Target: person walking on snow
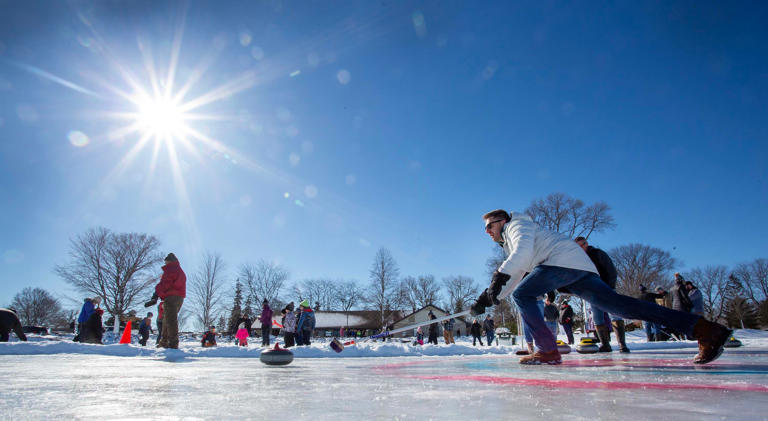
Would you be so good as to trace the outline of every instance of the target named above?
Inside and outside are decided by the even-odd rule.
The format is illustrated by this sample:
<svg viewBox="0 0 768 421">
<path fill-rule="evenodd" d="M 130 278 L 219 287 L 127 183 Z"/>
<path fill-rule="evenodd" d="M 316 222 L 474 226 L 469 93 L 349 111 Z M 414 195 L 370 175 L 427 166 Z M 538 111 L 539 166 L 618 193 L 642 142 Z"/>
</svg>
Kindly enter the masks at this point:
<svg viewBox="0 0 768 421">
<path fill-rule="evenodd" d="M 429 325 L 428 330 L 428 343 L 436 345 L 438 344 L 437 339 L 438 330 L 438 326 L 437 322 L 434 322 Z M 430 320 L 436 319 L 436 316 L 430 311 L 428 314 Z"/>
<path fill-rule="evenodd" d="M 573 327 L 573 322 L 574 312 L 572 308 L 566 300 L 561 303 L 560 310 L 559 321 L 563 328 L 568 340 L 568 344 L 570 345 L 574 344 Z"/>
<path fill-rule="evenodd" d="M 495 336 L 495 323 L 490 314 L 487 315 L 483 325 L 486 334 L 487 344 L 490 347 Z"/>
<path fill-rule="evenodd" d="M 453 318 L 443 321 L 443 333 L 444 339 L 446 344 L 455 344 L 453 336 L 453 329 L 455 325 L 455 320 Z"/>
<path fill-rule="evenodd" d="M 473 346 L 476 346 L 476 341 L 480 341 L 480 346 L 483 346 L 482 340 L 481 335 L 482 337 L 482 328 L 480 324 L 477 319 L 474 319 L 472 324 L 470 328 L 470 331 L 473 338 Z"/>
<path fill-rule="evenodd" d="M 85 298 L 82 308 L 77 320 L 78 326 L 78 331 L 77 335 L 72 339 L 76 342 L 80 341 L 80 337 L 82 333 L 85 323 L 88 319 L 94 310 L 94 306 L 92 298 Z"/>
<path fill-rule="evenodd" d="M 268 300 L 264 298 L 262 305 L 262 311 L 259 317 L 259 321 L 261 322 L 262 346 L 270 346 L 270 336 L 272 328 L 272 318 L 273 312 L 269 305 Z"/>
<path fill-rule="evenodd" d="M 13 331 L 20 341 L 28 341 L 23 331 L 21 323 L 15 310 L 14 309 L 0 308 L 0 342 L 8 342 L 10 338 L 10 332 Z"/>
<path fill-rule="evenodd" d="M 297 331 L 301 332 L 302 345 L 311 345 L 311 341 L 312 333 L 315 327 L 315 315 L 307 300 L 303 300 L 300 305 L 300 309 L 302 310 L 297 326 Z"/>
<path fill-rule="evenodd" d="M 146 346 L 147 341 L 152 330 L 151 325 L 153 313 L 149 312 L 146 318 L 142 319 L 142 320 L 139 326 L 139 333 L 141 337 L 139 342 L 142 346 Z"/>
<path fill-rule="evenodd" d="M 244 323 L 240 323 L 238 326 L 238 329 L 235 336 L 238 341 L 238 346 L 246 346 L 247 348 L 248 342 L 247 344 L 248 333 Z"/>
<path fill-rule="evenodd" d="M 584 299 L 607 312 L 617 314 L 625 318 L 646 320 L 669 326 L 698 339 L 699 351 L 693 362 L 697 364 L 705 364 L 718 358 L 723 351 L 723 346 L 732 333 L 730 329 L 695 315 L 668 309 L 629 297 L 618 294 L 601 280 L 593 263 L 577 244 L 561 234 L 540 228 L 527 215 L 516 213 L 510 214 L 500 208 L 483 215 L 486 233 L 503 248 L 507 257 L 493 275 L 490 285 L 479 296 L 471 308 L 472 315 L 484 314 L 486 308 L 500 303 L 499 299 L 511 294 L 520 311 L 525 324 L 530 328 L 539 350 L 520 359 L 520 364 L 561 364 L 561 358 L 554 337 L 547 327 L 536 305 L 536 298 L 548 291 L 559 289 Z"/>
<path fill-rule="evenodd" d="M 177 349 L 179 344 L 178 331 L 178 315 L 183 304 L 184 299 L 186 295 L 186 276 L 184 272 L 181 268 L 178 260 L 173 253 L 169 253 L 164 260 L 165 264 L 162 268 L 163 274 L 159 283 L 157 284 L 153 298 L 159 298 L 163 300 L 164 306 L 161 337 L 158 347 Z"/>
</svg>

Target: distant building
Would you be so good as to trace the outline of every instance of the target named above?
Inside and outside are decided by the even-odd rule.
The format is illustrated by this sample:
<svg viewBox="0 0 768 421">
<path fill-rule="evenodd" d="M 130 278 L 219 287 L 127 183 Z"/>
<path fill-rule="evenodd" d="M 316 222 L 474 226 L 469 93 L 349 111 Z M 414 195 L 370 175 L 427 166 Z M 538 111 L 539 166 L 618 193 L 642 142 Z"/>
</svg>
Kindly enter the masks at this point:
<svg viewBox="0 0 768 421">
<path fill-rule="evenodd" d="M 372 310 L 366 310 L 362 311 L 315 311 L 315 320 L 316 318 L 314 336 L 335 337 L 339 336 L 341 328 L 344 328 L 346 337 L 353 336 L 367 336 L 372 335 L 381 331 L 380 312 Z M 277 334 L 279 329 L 275 324 L 281 322 L 282 316 L 278 311 L 273 317 L 273 334 Z M 400 319 L 402 315 L 402 311 L 393 311 L 389 321 Z M 261 324 L 258 320 L 254 320 L 252 327 L 260 330 Z"/>
<path fill-rule="evenodd" d="M 437 318 L 451 314 L 442 309 L 430 304 L 414 312 L 396 320 L 393 324 L 393 330 L 429 320 L 429 312 L 432 311 Z M 468 334 L 468 330 L 471 319 L 463 317 L 455 318 L 453 333 L 459 336 Z M 392 335 L 396 337 L 410 337 L 416 335 L 416 328 L 411 331 L 407 331 Z M 426 338 L 428 325 L 423 325 L 422 330 Z M 440 327 L 439 331 L 442 335 L 442 323 L 439 323 Z"/>
</svg>

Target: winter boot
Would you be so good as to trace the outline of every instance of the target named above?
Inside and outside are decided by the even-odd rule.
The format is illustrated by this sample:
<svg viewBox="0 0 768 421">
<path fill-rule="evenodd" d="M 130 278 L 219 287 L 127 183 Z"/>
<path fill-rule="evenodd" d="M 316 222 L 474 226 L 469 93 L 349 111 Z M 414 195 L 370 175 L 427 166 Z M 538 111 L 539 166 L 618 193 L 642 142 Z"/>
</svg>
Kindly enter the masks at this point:
<svg viewBox="0 0 768 421">
<path fill-rule="evenodd" d="M 608 330 L 608 325 L 597 325 L 596 328 L 596 334 L 600 340 L 601 344 L 597 352 L 612 352 L 612 349 L 610 345 L 610 334 Z"/>
<path fill-rule="evenodd" d="M 731 330 L 717 323 L 711 322 L 701 317 L 694 326 L 693 331 L 693 335 L 698 341 L 699 353 L 694 359 L 694 364 L 706 364 L 718 358 L 724 350 L 723 346 L 732 334 Z"/>
<path fill-rule="evenodd" d="M 562 363 L 561 356 L 558 350 L 555 348 L 553 351 L 549 352 L 536 351 L 536 352 L 530 355 L 522 357 L 519 361 L 520 364 L 531 365 L 539 365 L 543 363 L 551 365 L 557 365 Z"/>
<path fill-rule="evenodd" d="M 533 343 L 527 343 L 527 350 L 518 350 L 516 353 L 516 355 L 532 355 L 534 352 L 534 347 Z"/>
<path fill-rule="evenodd" d="M 629 353 L 630 351 L 626 344 L 625 339 L 625 324 L 624 320 L 616 320 L 611 322 L 616 333 L 617 340 L 620 346 L 620 353 Z"/>
</svg>

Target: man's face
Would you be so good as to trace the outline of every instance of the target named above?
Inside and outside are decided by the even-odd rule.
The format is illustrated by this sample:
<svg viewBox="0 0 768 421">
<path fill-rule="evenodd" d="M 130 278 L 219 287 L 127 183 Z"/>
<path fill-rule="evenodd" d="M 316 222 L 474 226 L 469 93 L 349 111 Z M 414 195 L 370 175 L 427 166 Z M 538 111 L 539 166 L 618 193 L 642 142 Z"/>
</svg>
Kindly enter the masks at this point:
<svg viewBox="0 0 768 421">
<path fill-rule="evenodd" d="M 585 251 L 587 251 L 588 246 L 588 242 L 585 240 L 580 240 L 575 242 Z"/>
<path fill-rule="evenodd" d="M 502 218 L 497 219 L 485 219 L 485 230 L 488 235 L 496 242 L 502 241 L 502 234 L 501 236 L 502 229 L 506 221 Z"/>
</svg>

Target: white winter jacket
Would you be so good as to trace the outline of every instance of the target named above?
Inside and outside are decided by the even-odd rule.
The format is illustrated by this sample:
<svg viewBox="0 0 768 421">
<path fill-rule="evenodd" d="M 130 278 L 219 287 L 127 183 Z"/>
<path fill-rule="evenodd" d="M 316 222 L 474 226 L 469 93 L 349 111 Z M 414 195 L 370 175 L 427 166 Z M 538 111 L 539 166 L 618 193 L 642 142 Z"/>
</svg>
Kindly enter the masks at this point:
<svg viewBox="0 0 768 421">
<path fill-rule="evenodd" d="M 503 245 L 507 258 L 497 270 L 510 275 L 510 279 L 500 293 L 499 298 L 505 297 L 512 293 L 527 272 L 531 272 L 536 266 L 543 265 L 555 266 L 598 273 L 596 268 L 584 250 L 572 240 L 561 234 L 541 228 L 534 223 L 529 216 L 514 212 L 510 212 L 511 220 L 505 224 L 502 230 Z"/>
</svg>

